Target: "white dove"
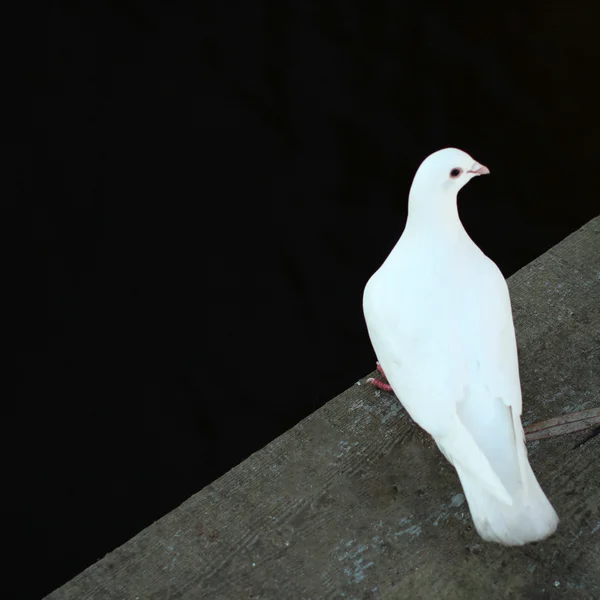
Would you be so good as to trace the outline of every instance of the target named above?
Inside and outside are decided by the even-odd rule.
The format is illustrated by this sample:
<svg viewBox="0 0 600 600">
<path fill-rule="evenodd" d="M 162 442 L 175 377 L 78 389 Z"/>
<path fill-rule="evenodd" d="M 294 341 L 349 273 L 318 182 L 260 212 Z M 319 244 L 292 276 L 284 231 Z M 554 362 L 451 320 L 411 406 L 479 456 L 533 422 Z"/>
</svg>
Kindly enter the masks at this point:
<svg viewBox="0 0 600 600">
<path fill-rule="evenodd" d="M 460 221 L 457 206 L 457 192 L 476 175 L 488 174 L 489 170 L 460 149 L 446 148 L 429 156 L 418 169 L 410 189 L 408 216 L 404 232 L 384 263 L 368 282 L 364 291 L 363 308 L 370 338 L 380 364 L 392 388 L 412 418 L 433 437 L 443 454 L 456 469 L 463 487 L 476 529 L 483 539 L 507 545 L 519 545 L 543 539 L 556 530 L 559 518 L 541 488 L 529 464 L 521 420 L 522 402 L 515 334 L 507 283 L 500 270 L 472 241 Z"/>
</svg>

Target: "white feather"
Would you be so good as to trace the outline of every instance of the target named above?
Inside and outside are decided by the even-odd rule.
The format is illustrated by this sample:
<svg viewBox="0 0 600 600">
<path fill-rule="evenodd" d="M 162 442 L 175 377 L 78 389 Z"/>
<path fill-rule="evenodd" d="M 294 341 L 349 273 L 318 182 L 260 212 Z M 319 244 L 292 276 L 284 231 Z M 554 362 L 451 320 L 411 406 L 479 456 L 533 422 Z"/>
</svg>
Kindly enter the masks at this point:
<svg viewBox="0 0 600 600">
<path fill-rule="evenodd" d="M 482 167 L 461 150 L 445 149 L 427 158 L 416 173 L 409 197 L 409 216 L 403 234 L 385 262 L 369 281 L 364 291 L 363 306 L 370 337 L 378 359 L 394 391 L 414 420 L 433 436 L 440 449 L 457 470 L 478 532 L 485 539 L 509 545 L 516 545 L 545 538 L 556 529 L 558 517 L 540 487 L 529 465 L 520 417 L 522 408 L 516 341 L 507 284 L 499 269 L 471 240 L 460 222 L 456 204 L 457 191 L 477 173 L 467 174 Z M 457 180 L 449 174 L 455 167 L 463 171 Z"/>
</svg>

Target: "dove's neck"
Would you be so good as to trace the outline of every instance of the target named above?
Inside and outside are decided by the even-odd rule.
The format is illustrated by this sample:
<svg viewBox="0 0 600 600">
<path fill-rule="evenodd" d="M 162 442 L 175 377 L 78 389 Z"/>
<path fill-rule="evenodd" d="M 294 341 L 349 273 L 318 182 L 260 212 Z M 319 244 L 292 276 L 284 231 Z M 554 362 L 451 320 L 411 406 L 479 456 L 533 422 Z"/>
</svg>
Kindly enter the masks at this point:
<svg viewBox="0 0 600 600">
<path fill-rule="evenodd" d="M 456 195 L 451 193 L 438 195 L 426 194 L 420 194 L 416 191 L 411 190 L 409 197 L 408 216 L 405 232 L 409 234 L 414 233 L 418 235 L 425 234 L 443 245 L 453 241 L 457 241 L 464 236 L 468 236 L 459 218 Z"/>
</svg>

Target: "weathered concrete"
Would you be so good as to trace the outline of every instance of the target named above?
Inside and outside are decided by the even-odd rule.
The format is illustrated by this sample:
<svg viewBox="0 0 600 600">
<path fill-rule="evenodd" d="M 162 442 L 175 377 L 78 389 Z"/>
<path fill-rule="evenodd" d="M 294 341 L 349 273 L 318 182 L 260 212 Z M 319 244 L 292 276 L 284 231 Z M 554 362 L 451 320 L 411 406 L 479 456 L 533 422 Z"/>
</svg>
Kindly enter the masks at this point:
<svg viewBox="0 0 600 600">
<path fill-rule="evenodd" d="M 473 529 L 457 476 L 426 434 L 414 425 L 395 398 L 364 384 L 364 379 L 122 546 L 47 597 L 52 600 L 129 599 L 236 599 L 408 598 L 412 599 L 469 598 L 600 598 L 600 435 L 582 444 L 585 432 L 529 444 L 530 462 L 562 519 L 557 533 L 548 540 L 520 548 L 507 548 L 482 542 Z M 525 423 L 600 405 L 600 218 L 595 219 L 509 279 L 521 357 Z"/>
</svg>

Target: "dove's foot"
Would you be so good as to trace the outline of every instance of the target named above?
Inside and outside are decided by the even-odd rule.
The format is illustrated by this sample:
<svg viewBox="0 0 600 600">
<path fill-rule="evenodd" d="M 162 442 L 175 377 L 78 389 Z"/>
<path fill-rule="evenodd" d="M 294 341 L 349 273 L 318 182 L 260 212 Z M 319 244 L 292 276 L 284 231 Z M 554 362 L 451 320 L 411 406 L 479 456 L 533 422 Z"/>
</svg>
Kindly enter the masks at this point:
<svg viewBox="0 0 600 600">
<path fill-rule="evenodd" d="M 524 428 L 527 441 L 539 440 L 562 435 L 578 431 L 600 425 L 600 408 L 595 408 L 582 411 L 570 413 L 554 418 L 536 423 L 528 426 Z"/>
<path fill-rule="evenodd" d="M 369 383 L 376 387 L 385 391 L 392 392 L 392 386 L 378 379 L 372 378 L 367 379 L 367 383 Z M 385 379 L 385 374 L 379 362 L 377 362 L 377 369 Z"/>
</svg>

